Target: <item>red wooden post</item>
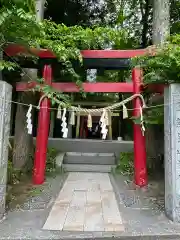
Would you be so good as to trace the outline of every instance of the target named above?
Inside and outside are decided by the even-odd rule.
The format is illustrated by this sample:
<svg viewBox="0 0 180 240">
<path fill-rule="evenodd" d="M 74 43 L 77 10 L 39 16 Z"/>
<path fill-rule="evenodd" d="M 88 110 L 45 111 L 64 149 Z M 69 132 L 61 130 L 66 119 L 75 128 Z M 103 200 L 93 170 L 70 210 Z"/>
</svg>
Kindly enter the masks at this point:
<svg viewBox="0 0 180 240">
<path fill-rule="evenodd" d="M 48 98 L 44 98 L 41 103 L 39 113 L 38 123 L 38 127 L 36 141 L 36 148 L 34 164 L 33 179 L 33 183 L 36 184 L 43 184 L 45 176 L 46 158 L 48 142 L 49 129 L 50 121 L 50 101 Z M 46 83 L 51 84 L 52 80 L 52 70 L 51 66 L 45 64 L 43 72 L 43 77 Z"/>
<path fill-rule="evenodd" d="M 134 170 L 135 184 L 141 187 L 146 186 L 147 184 L 147 176 L 146 157 L 146 147 L 145 136 L 142 135 L 141 126 L 138 124 L 134 124 Z M 140 93 L 141 90 L 140 90 L 142 82 L 142 70 L 139 68 L 134 68 L 132 72 L 132 78 L 134 86 L 134 93 Z M 141 100 L 139 98 L 135 98 L 137 99 L 134 99 L 134 115 L 135 117 L 139 117 L 140 115 L 140 106 L 142 106 Z"/>
</svg>

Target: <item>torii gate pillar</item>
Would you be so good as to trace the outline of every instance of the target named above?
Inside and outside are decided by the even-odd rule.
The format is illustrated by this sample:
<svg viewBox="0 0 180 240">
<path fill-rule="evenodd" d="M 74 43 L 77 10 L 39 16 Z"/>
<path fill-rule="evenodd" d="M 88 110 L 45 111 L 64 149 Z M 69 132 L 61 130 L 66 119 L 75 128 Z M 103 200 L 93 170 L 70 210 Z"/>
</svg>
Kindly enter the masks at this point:
<svg viewBox="0 0 180 240">
<path fill-rule="evenodd" d="M 146 146 L 145 135 L 144 137 L 142 133 L 141 126 L 138 124 L 134 124 L 134 178 L 135 184 L 140 187 L 146 186 L 147 184 L 147 175 L 146 156 Z M 141 92 L 142 78 L 142 70 L 139 68 L 134 68 L 132 71 L 132 78 L 134 89 L 134 94 L 140 94 Z M 139 98 L 135 98 L 133 104 L 134 102 L 134 117 L 139 117 L 140 115 L 141 100 Z"/>
<path fill-rule="evenodd" d="M 33 183 L 36 184 L 43 184 L 44 182 L 45 171 L 46 165 L 46 159 L 48 144 L 48 140 L 50 124 L 50 101 L 46 96 L 42 101 L 40 105 L 39 115 L 38 122 L 38 127 L 36 141 L 36 148 L 34 164 L 33 175 Z M 47 65 L 44 66 L 43 77 L 44 79 L 47 84 L 51 85 L 52 79 L 52 70 L 51 66 Z"/>
</svg>

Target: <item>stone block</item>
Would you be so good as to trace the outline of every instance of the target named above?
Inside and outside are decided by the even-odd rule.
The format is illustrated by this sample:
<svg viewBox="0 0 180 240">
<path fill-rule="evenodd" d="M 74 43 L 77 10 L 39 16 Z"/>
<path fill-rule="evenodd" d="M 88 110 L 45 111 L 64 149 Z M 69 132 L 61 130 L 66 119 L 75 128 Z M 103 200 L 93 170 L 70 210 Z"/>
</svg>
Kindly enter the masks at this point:
<svg viewBox="0 0 180 240">
<path fill-rule="evenodd" d="M 176 222 L 180 222 L 180 84 L 171 84 L 165 88 L 164 97 L 164 130 L 165 152 L 165 208 L 166 214 L 172 221 Z"/>
<path fill-rule="evenodd" d="M 8 154 L 8 145 L 10 130 L 10 123 L 11 107 L 12 89 L 11 85 L 10 85 L 3 81 L 0 81 L 0 131 L 0 218 L 2 218 L 5 211 L 5 204 L 6 188 L 7 174 Z"/>
</svg>

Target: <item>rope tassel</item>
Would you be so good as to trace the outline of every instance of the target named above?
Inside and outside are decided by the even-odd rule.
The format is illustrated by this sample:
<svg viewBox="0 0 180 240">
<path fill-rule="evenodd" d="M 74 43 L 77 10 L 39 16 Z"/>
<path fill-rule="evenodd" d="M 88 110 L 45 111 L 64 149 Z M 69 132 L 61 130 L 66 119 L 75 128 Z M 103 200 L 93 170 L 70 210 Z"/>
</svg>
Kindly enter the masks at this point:
<svg viewBox="0 0 180 240">
<path fill-rule="evenodd" d="M 123 119 L 127 119 L 128 117 L 128 111 L 124 103 L 123 106 Z"/>
<path fill-rule="evenodd" d="M 88 117 L 87 126 L 90 130 L 92 127 L 92 118 L 91 114 L 88 114 Z"/>
<path fill-rule="evenodd" d="M 105 114 L 105 110 L 104 108 L 102 115 L 100 119 L 100 123 L 103 123 L 104 122 Z"/>
<path fill-rule="evenodd" d="M 111 111 L 109 111 L 107 112 L 108 116 L 108 126 L 111 126 L 112 122 L 111 124 L 111 115 L 112 117 Z"/>
<path fill-rule="evenodd" d="M 66 120 L 66 108 L 63 109 L 62 122 L 63 122 L 62 125 Z"/>
<path fill-rule="evenodd" d="M 62 125 L 63 138 L 67 138 L 68 132 L 67 124 L 66 119 L 66 108 L 64 108 L 63 110 L 62 121 L 61 127 Z"/>
<path fill-rule="evenodd" d="M 69 124 L 71 125 L 75 125 L 75 112 L 73 110 L 70 115 L 70 119 Z"/>
<path fill-rule="evenodd" d="M 107 136 L 108 130 L 106 126 L 108 125 L 106 125 L 107 121 L 107 114 L 105 109 L 104 109 L 100 120 L 101 126 L 102 139 L 105 140 Z"/>
<path fill-rule="evenodd" d="M 108 126 L 109 126 L 109 115 L 107 111 L 105 111 L 105 125 Z"/>
<path fill-rule="evenodd" d="M 31 113 L 32 109 L 32 105 L 30 104 L 28 111 L 26 115 L 27 119 L 27 122 L 26 120 L 27 124 L 28 134 L 32 134 L 32 123 L 31 119 L 32 115 Z"/>
<path fill-rule="evenodd" d="M 61 119 L 61 106 L 59 105 L 57 113 L 57 119 Z"/>
</svg>

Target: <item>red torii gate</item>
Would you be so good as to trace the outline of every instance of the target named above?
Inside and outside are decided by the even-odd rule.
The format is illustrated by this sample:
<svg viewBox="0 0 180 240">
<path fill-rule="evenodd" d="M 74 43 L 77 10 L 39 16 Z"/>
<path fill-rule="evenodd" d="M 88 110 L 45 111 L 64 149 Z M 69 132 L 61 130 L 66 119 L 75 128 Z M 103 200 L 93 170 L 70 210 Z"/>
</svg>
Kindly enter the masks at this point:
<svg viewBox="0 0 180 240">
<path fill-rule="evenodd" d="M 34 164 L 33 181 L 34 184 L 41 184 L 44 182 L 44 178 L 46 163 L 46 155 L 47 151 L 48 139 L 50 120 L 50 101 L 48 98 L 44 98 L 41 103 L 39 114 L 37 135 L 36 142 L 36 148 Z M 120 92 L 127 93 L 137 94 L 141 93 L 142 89 L 142 76 L 143 78 L 142 72 L 140 68 L 134 68 L 132 71 L 132 83 L 83 83 L 83 88 L 85 92 L 99 92 L 116 93 Z M 147 184 L 146 150 L 145 137 L 142 135 L 141 126 L 136 124 L 135 123 L 133 127 L 134 133 L 134 170 L 135 184 L 141 187 L 148 185 Z M 141 49 L 139 50 L 88 50 L 80 51 L 84 59 L 127 59 L 147 54 L 147 49 Z M 57 57 L 50 50 L 44 49 L 36 49 L 32 48 L 27 50 L 27 48 L 13 44 L 11 44 L 5 49 L 5 53 L 9 56 L 14 56 L 20 54 L 25 54 L 29 55 L 30 53 L 39 57 L 40 58 L 46 58 L 51 59 Z M 52 70 L 51 65 L 44 65 L 43 76 L 45 83 L 51 85 L 55 89 L 64 92 L 79 92 L 78 86 L 74 83 L 52 83 Z M 30 83 L 16 82 L 16 91 L 24 91 L 29 89 L 35 86 L 35 82 Z M 133 115 L 138 118 L 140 114 L 140 110 L 141 103 L 139 97 L 133 100 L 134 106 L 134 110 Z M 159 91 L 156 86 L 156 90 L 162 93 L 162 89 L 160 85 Z"/>
</svg>

